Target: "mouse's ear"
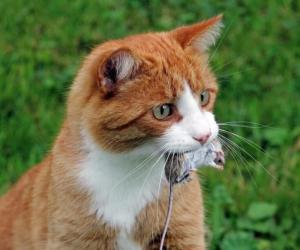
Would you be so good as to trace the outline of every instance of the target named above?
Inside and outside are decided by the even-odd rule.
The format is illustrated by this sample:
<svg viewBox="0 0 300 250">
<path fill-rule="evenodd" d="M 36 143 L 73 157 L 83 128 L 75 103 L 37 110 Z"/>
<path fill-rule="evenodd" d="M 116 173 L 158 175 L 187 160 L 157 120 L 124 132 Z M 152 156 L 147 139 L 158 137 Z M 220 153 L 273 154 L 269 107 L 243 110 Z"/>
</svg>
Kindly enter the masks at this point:
<svg viewBox="0 0 300 250">
<path fill-rule="evenodd" d="M 218 15 L 202 22 L 187 26 L 183 26 L 171 31 L 170 33 L 171 37 L 175 39 L 184 49 L 187 47 L 191 46 L 197 49 L 200 53 L 208 50 L 208 48 L 215 44 L 218 37 L 219 37 L 222 26 L 223 28 L 222 19 L 222 15 Z"/>
<path fill-rule="evenodd" d="M 98 82 L 101 87 L 107 95 L 108 94 L 114 92 L 118 87 L 122 83 L 126 82 L 134 77 L 137 71 L 139 64 L 137 59 L 129 49 L 125 48 L 121 48 L 109 54 L 103 62 L 98 68 Z"/>
</svg>

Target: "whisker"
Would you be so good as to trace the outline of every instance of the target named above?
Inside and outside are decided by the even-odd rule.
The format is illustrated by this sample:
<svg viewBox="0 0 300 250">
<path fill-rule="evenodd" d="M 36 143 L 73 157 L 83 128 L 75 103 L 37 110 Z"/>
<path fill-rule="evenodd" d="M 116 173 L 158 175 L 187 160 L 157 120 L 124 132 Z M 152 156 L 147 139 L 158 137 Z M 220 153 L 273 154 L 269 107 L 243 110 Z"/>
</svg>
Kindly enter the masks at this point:
<svg viewBox="0 0 300 250">
<path fill-rule="evenodd" d="M 237 121 L 233 121 L 231 122 L 226 122 L 218 123 L 218 125 L 223 126 L 241 127 L 252 128 L 275 128 L 273 127 L 272 126 L 263 124 L 250 122 Z"/>
<path fill-rule="evenodd" d="M 168 160 L 171 154 L 171 152 L 168 152 L 168 155 L 167 155 L 163 169 L 161 170 L 160 183 L 159 181 L 158 191 L 156 197 L 157 195 L 156 210 L 156 224 L 158 228 L 159 225 L 159 195 L 160 191 L 163 178 L 164 171 L 165 169 L 166 163 Z"/>
<path fill-rule="evenodd" d="M 232 150 L 235 155 L 239 159 L 241 164 L 245 166 L 249 175 L 253 181 L 255 185 L 256 188 L 258 188 L 257 182 L 255 180 L 254 176 L 248 167 L 252 167 L 245 158 L 238 150 L 235 150 L 233 146 L 231 146 Z M 224 138 L 222 139 L 225 140 L 229 143 L 227 144 L 230 145 L 231 141 L 227 138 L 221 135 L 218 135 Z"/>
<path fill-rule="evenodd" d="M 230 29 L 233 23 L 233 20 L 227 27 L 223 33 L 222 34 L 221 38 L 220 38 L 218 43 L 217 46 L 215 46 L 214 50 L 210 55 L 206 64 L 203 70 L 201 71 L 204 72 L 208 66 L 209 65 L 216 54 L 217 50 L 221 47 L 220 46 L 223 42 L 225 38 L 229 32 Z"/>
<path fill-rule="evenodd" d="M 229 65 L 230 65 L 236 61 L 232 59 L 233 60 L 231 60 L 220 66 L 216 68 L 212 66 L 212 70 L 215 74 Z"/>
<path fill-rule="evenodd" d="M 250 71 L 250 69 L 243 69 L 245 70 L 240 70 L 232 72 L 229 72 L 221 75 L 217 75 L 217 77 L 218 81 L 222 83 L 221 81 L 233 76 L 234 76 L 238 74 L 245 73 L 246 71 Z"/>
<path fill-rule="evenodd" d="M 148 180 L 147 180 L 149 176 L 152 172 L 155 167 L 160 165 L 157 165 L 157 164 L 161 159 L 164 155 L 166 151 L 162 152 L 161 154 L 152 166 L 151 166 L 149 171 L 144 179 L 145 179 L 145 180 L 142 185 L 138 196 L 140 197 L 144 188 L 145 185 Z"/>
<path fill-rule="evenodd" d="M 120 179 L 118 183 L 117 183 L 112 187 L 111 191 L 112 193 L 115 189 L 117 187 L 131 176 L 138 172 L 139 170 L 143 169 L 146 164 L 156 156 L 159 152 L 165 148 L 166 147 L 162 147 L 162 149 L 159 149 L 155 151 L 149 156 L 145 159 L 137 166 L 131 170 L 124 176 Z"/>
<path fill-rule="evenodd" d="M 235 162 L 235 164 L 241 177 L 243 178 L 243 175 L 240 169 L 238 162 L 234 153 L 233 153 L 234 151 L 230 145 L 228 145 L 228 143 L 220 137 L 218 137 L 218 138 L 222 144 L 222 146 L 224 146 L 226 148 L 233 158 Z"/>
<path fill-rule="evenodd" d="M 223 136 L 224 140 L 226 138 L 227 141 L 233 146 L 240 150 L 253 160 L 261 167 L 265 170 L 268 175 L 273 178 L 273 181 L 274 179 L 277 183 L 278 180 L 266 169 L 260 161 L 259 161 L 251 154 L 237 144 L 229 139 Z"/>
<path fill-rule="evenodd" d="M 226 126 L 230 127 L 245 128 L 255 129 L 259 129 L 263 128 L 262 126 L 248 125 L 231 124 L 230 124 L 217 124 L 220 126 Z"/>
<path fill-rule="evenodd" d="M 244 137 L 232 132 L 226 130 L 220 129 L 219 130 L 219 131 L 224 133 L 232 135 L 240 139 L 250 146 L 259 151 L 267 155 L 267 152 L 256 143 Z"/>
</svg>

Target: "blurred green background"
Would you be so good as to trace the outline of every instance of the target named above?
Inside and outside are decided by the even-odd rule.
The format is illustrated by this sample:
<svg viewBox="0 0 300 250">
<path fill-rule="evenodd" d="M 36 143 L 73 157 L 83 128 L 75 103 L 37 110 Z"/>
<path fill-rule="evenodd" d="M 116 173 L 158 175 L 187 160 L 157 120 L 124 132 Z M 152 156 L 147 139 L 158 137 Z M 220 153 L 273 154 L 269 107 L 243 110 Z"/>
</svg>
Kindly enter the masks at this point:
<svg viewBox="0 0 300 250">
<path fill-rule="evenodd" d="M 229 153 L 225 171 L 219 173 L 213 169 L 205 169 L 200 172 L 205 196 L 207 224 L 209 229 L 210 249 L 235 250 L 274 249 L 300 249 L 300 63 L 300 0 L 272 1 L 248 0 L 205 1 L 195 0 L 140 1 L 132 0 L 110 1 L 58 0 L 48 1 L 0 0 L 0 193 L 5 192 L 28 167 L 40 161 L 50 148 L 64 116 L 66 93 L 83 58 L 99 42 L 140 32 L 168 30 L 179 25 L 192 23 L 223 12 L 225 27 L 218 44 L 212 50 L 211 61 L 219 80 L 221 90 L 216 108 L 217 119 L 220 123 L 229 122 L 220 127 L 230 132 L 222 132 Z"/>
</svg>

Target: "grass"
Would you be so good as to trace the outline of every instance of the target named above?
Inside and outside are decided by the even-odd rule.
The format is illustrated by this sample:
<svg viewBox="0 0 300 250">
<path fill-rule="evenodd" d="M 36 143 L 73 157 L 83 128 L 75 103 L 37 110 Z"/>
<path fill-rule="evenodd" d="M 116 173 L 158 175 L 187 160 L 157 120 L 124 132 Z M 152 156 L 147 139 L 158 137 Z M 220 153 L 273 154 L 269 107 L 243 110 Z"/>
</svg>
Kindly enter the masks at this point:
<svg viewBox="0 0 300 250">
<path fill-rule="evenodd" d="M 256 0 L 234 1 L 188 1 L 179 0 L 157 1 L 138 1 L 134 0 L 112 1 L 55 0 L 47 2 L 43 1 L 1 0 L 0 5 L 2 12 L 0 19 L 0 193 L 4 192 L 32 165 L 40 161 L 49 149 L 63 119 L 65 96 L 82 59 L 96 43 L 130 34 L 154 30 L 166 30 L 180 25 L 194 22 L 223 12 L 225 16 L 225 29 L 219 43 L 212 52 L 212 64 L 218 76 L 221 90 L 216 109 L 216 116 L 219 122 L 244 121 L 251 123 L 235 123 L 235 126 L 222 126 L 222 128 L 251 140 L 266 152 L 260 152 L 247 144 L 244 140 L 229 133 L 224 134 L 236 144 L 231 143 L 232 151 L 228 156 L 228 162 L 224 171 L 220 173 L 211 169 L 201 170 L 200 174 L 205 194 L 208 226 L 210 230 L 210 250 L 299 249 L 300 241 L 300 152 L 300 69 L 299 0 L 260 1 Z M 256 127 L 256 123 L 265 125 Z"/>
</svg>

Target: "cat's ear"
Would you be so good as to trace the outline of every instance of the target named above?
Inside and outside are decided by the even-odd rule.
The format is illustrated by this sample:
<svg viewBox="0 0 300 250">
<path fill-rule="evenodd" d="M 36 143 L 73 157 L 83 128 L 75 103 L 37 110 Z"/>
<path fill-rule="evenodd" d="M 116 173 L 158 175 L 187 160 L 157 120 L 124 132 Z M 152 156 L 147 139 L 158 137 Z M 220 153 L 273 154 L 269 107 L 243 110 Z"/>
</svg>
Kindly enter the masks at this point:
<svg viewBox="0 0 300 250">
<path fill-rule="evenodd" d="M 216 16 L 202 22 L 187 26 L 180 27 L 170 32 L 171 36 L 184 48 L 191 46 L 198 50 L 200 53 L 205 52 L 212 46 L 215 44 L 220 34 L 221 28 L 223 27 L 222 20 L 222 14 L 217 16 Z"/>
<path fill-rule="evenodd" d="M 106 94 L 113 93 L 117 89 L 119 84 L 129 80 L 135 76 L 138 69 L 139 63 L 138 61 L 130 50 L 126 48 L 121 48 L 109 54 L 106 58 L 102 64 L 98 69 L 98 78 L 99 84 L 105 93 Z"/>
</svg>

